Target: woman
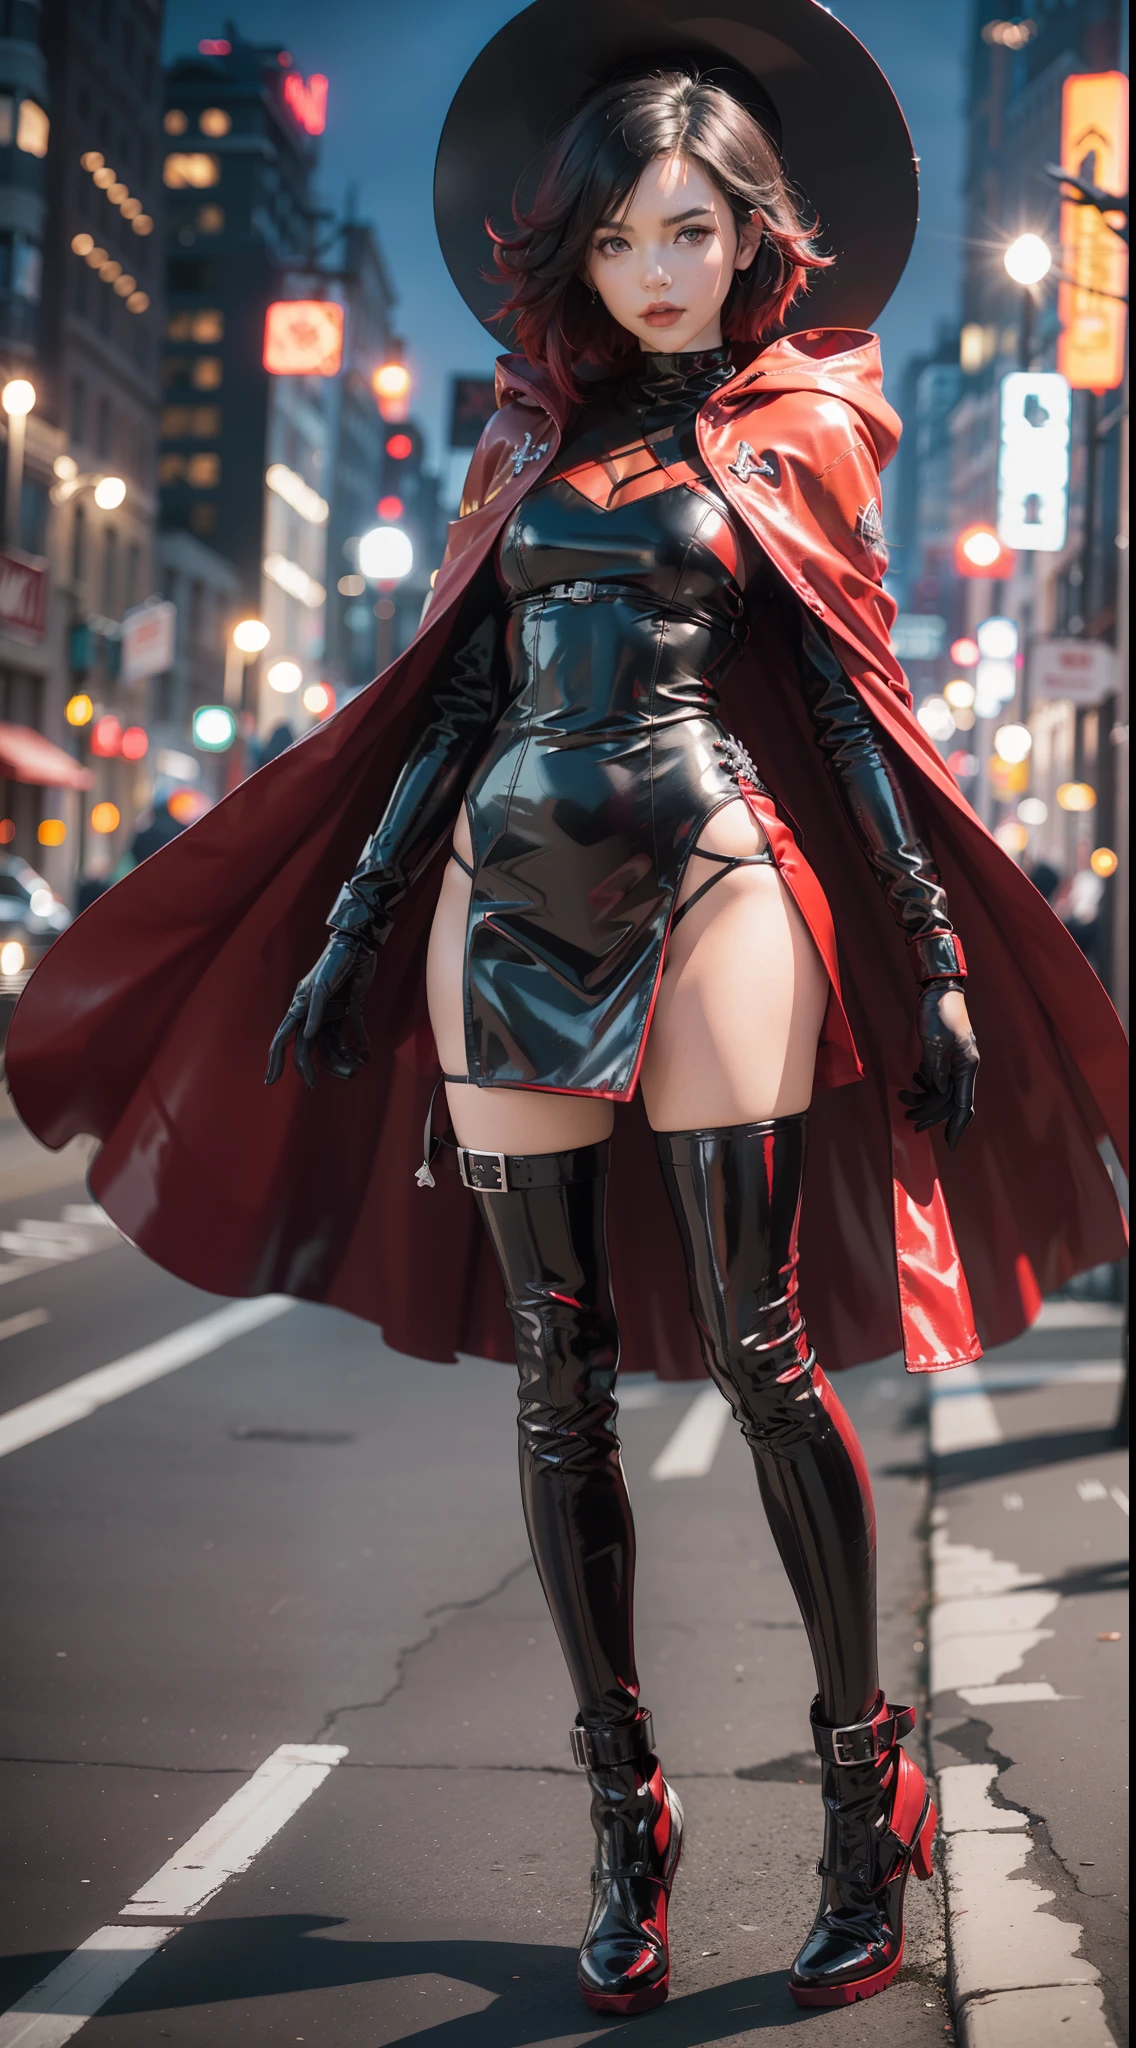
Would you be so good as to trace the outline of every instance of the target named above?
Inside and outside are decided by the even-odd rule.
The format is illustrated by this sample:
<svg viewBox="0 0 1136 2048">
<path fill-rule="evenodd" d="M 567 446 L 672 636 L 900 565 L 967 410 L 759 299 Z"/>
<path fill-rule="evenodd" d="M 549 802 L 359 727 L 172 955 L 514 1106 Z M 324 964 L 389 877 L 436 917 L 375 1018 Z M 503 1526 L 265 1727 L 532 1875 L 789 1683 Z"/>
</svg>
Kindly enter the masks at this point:
<svg viewBox="0 0 1136 2048">
<path fill-rule="evenodd" d="M 807 1115 L 820 1119 L 809 1215 L 823 1356 L 844 1365 L 903 1341 L 909 1366 L 935 1369 L 979 1354 L 979 1340 L 942 1182 L 954 1179 L 986 1328 L 1008 1335 L 1070 1266 L 1108 1256 L 1118 1232 L 1091 1100 L 1114 1105 L 1117 1037 L 1099 985 L 1047 974 L 1054 920 L 973 821 L 919 730 L 887 644 L 878 466 L 895 443 L 871 335 L 835 329 L 777 341 L 819 256 L 772 142 L 769 97 L 719 51 L 657 53 L 589 22 L 595 66 L 608 65 L 494 247 L 521 354 L 502 365 L 503 405 L 484 435 L 421 638 L 381 683 L 384 711 L 356 708 L 264 773 L 186 838 L 195 863 L 161 855 L 165 883 L 189 887 L 196 912 L 159 946 L 161 978 L 120 958 L 90 1021 L 54 1031 L 49 1079 L 41 1039 L 13 1028 L 20 1106 L 55 1143 L 82 1116 L 107 1139 L 92 1183 L 119 1222 L 164 1262 L 237 1292 L 272 1285 L 362 1308 L 431 1356 L 456 1341 L 501 1355 L 451 1173 L 439 1172 L 431 1286 L 449 1305 L 440 1324 L 414 1290 L 420 1225 L 386 1180 L 441 1061 L 460 1170 L 501 1270 L 520 1370 L 520 1480 L 532 1550 L 579 1702 L 571 1749 L 591 1784 L 596 1863 L 579 1983 L 594 2011 L 626 2015 L 662 2002 L 669 1980 L 666 1915 L 683 1829 L 639 1694 L 632 1627 L 634 1537 L 614 1423 L 621 1342 L 657 1363 L 632 1313 L 616 1328 L 605 1225 L 610 1150 L 641 1095 L 680 1240 L 702 1359 L 740 1423 L 814 1655 L 825 1821 L 820 1908 L 789 1976 L 798 2003 L 838 2006 L 886 1988 L 901 1964 L 904 1883 L 930 1873 L 935 1806 L 902 1741 L 915 1717 L 881 1691 L 876 1667 L 873 1511 L 862 1453 L 807 1334 L 797 1267 Z M 329 918 L 333 934 L 273 1037 L 267 1080 L 281 1080 L 288 1046 L 309 1090 L 319 1069 L 353 1083 L 347 1113 L 291 1097 L 256 1123 L 232 1079 L 299 931 L 368 805 L 373 831 Z M 998 1101 L 978 1177 L 955 1179 L 953 1154 L 971 1118 L 977 1055 L 965 1001 L 966 965 L 920 806 L 931 816 L 989 975 Z M 665 1301 L 669 1250 L 640 1177 L 633 1221 L 640 1300 Z M 541 0 L 488 47 L 513 67 L 533 27 L 546 75 L 560 8 Z M 818 33 L 830 83 L 864 54 L 837 22 L 788 7 L 803 44 Z M 172 1243 L 172 1219 L 206 1175 L 217 1199 L 193 1246 Z M 997 926 L 1018 910 L 1027 969 L 1006 966 Z M 1024 1187 L 1009 1220 L 992 1159 L 999 1145 Z M 158 937 L 159 893 L 135 890 L 132 928 Z M 161 1021 L 124 1029 L 127 990 L 161 1002 Z M 918 1068 L 904 1119 L 894 1100 L 914 1029 Z M 830 898 L 834 899 L 856 1036 L 844 1006 Z M 454 109 L 485 103 L 476 65 Z M 306 795 L 303 844 L 284 810 Z M 421 1186 L 434 1186 L 429 1114 Z M 368 1063 L 367 999 L 380 1047 Z M 783 802 L 801 814 L 807 861 Z"/>
</svg>

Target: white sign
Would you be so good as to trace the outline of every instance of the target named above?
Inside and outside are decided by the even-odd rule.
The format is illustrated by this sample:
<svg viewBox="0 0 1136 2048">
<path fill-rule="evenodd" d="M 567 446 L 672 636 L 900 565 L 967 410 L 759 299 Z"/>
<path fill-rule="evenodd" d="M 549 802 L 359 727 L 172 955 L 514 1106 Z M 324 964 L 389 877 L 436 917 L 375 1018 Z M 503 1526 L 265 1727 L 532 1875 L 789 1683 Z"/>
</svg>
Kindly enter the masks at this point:
<svg viewBox="0 0 1136 2048">
<path fill-rule="evenodd" d="M 139 606 L 124 615 L 122 623 L 121 656 L 123 680 L 127 685 L 165 672 L 173 666 L 176 628 L 176 605 L 169 600 L 154 604 Z"/>
<path fill-rule="evenodd" d="M 1106 643 L 1087 639 L 1065 639 L 1038 643 L 1032 651 L 1030 665 L 1031 694 L 1037 698 L 1065 700 L 1080 706 L 1097 706 L 1117 691 L 1116 650 Z"/>
<path fill-rule="evenodd" d="M 1067 380 L 1057 372 L 1011 372 L 1002 379 L 998 489 L 997 532 L 1004 545 L 1015 550 L 1059 552 L 1066 542 L 1070 456 L 1071 394 Z"/>
</svg>

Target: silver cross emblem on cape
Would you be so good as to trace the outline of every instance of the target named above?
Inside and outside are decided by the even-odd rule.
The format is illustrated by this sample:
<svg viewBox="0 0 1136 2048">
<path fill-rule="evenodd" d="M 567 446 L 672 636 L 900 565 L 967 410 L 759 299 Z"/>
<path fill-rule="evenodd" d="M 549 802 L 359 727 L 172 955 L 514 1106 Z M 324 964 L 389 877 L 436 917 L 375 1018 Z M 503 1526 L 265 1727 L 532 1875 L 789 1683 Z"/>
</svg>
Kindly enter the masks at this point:
<svg viewBox="0 0 1136 2048">
<path fill-rule="evenodd" d="M 776 471 L 771 463 L 763 456 L 758 455 L 753 446 L 744 439 L 739 443 L 734 463 L 728 466 L 729 472 L 735 475 L 741 483 L 748 483 L 754 475 L 760 476 L 772 480 L 776 480 Z"/>
<path fill-rule="evenodd" d="M 532 433 L 526 432 L 521 446 L 512 453 L 512 473 L 514 477 L 519 476 L 526 465 L 540 460 L 548 452 L 549 442 L 533 446 Z"/>
</svg>

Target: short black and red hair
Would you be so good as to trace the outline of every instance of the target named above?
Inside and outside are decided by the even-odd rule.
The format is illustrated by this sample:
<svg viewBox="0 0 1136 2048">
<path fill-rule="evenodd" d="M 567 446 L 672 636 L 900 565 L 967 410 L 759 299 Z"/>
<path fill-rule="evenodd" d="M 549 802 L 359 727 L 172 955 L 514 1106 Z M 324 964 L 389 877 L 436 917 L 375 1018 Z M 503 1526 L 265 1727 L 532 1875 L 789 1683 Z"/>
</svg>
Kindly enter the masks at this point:
<svg viewBox="0 0 1136 2048">
<path fill-rule="evenodd" d="M 807 284 L 809 272 L 833 261 L 814 248 L 815 222 L 807 222 L 788 181 L 776 147 L 753 114 L 731 94 L 694 70 L 658 68 L 600 89 L 583 106 L 559 137 L 530 205 L 513 200 L 514 231 L 500 234 L 487 222 L 494 247 L 494 266 L 505 287 L 498 319 L 511 318 L 517 342 L 530 361 L 546 366 L 565 396 L 579 396 L 575 367 L 582 359 L 600 367 L 613 367 L 638 345 L 593 298 L 582 277 L 594 233 L 602 223 L 617 217 L 650 160 L 683 155 L 701 166 L 727 199 L 739 228 L 758 213 L 765 232 L 751 267 L 736 274 L 722 309 L 722 333 L 729 339 L 757 341 L 779 329 L 792 302 Z"/>
</svg>

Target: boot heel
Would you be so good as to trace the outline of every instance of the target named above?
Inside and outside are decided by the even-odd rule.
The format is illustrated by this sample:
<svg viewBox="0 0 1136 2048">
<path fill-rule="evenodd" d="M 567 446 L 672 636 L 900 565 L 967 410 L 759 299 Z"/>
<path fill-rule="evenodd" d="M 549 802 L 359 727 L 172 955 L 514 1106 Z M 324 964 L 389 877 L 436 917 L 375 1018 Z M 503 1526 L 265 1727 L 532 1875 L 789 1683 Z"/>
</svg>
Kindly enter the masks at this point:
<svg viewBox="0 0 1136 2048">
<path fill-rule="evenodd" d="M 932 1799 L 929 1803 L 928 1813 L 915 1842 L 912 1854 L 912 1864 L 916 1877 L 924 1882 L 933 1876 L 933 1847 L 938 1818 L 937 1810 Z"/>
</svg>

